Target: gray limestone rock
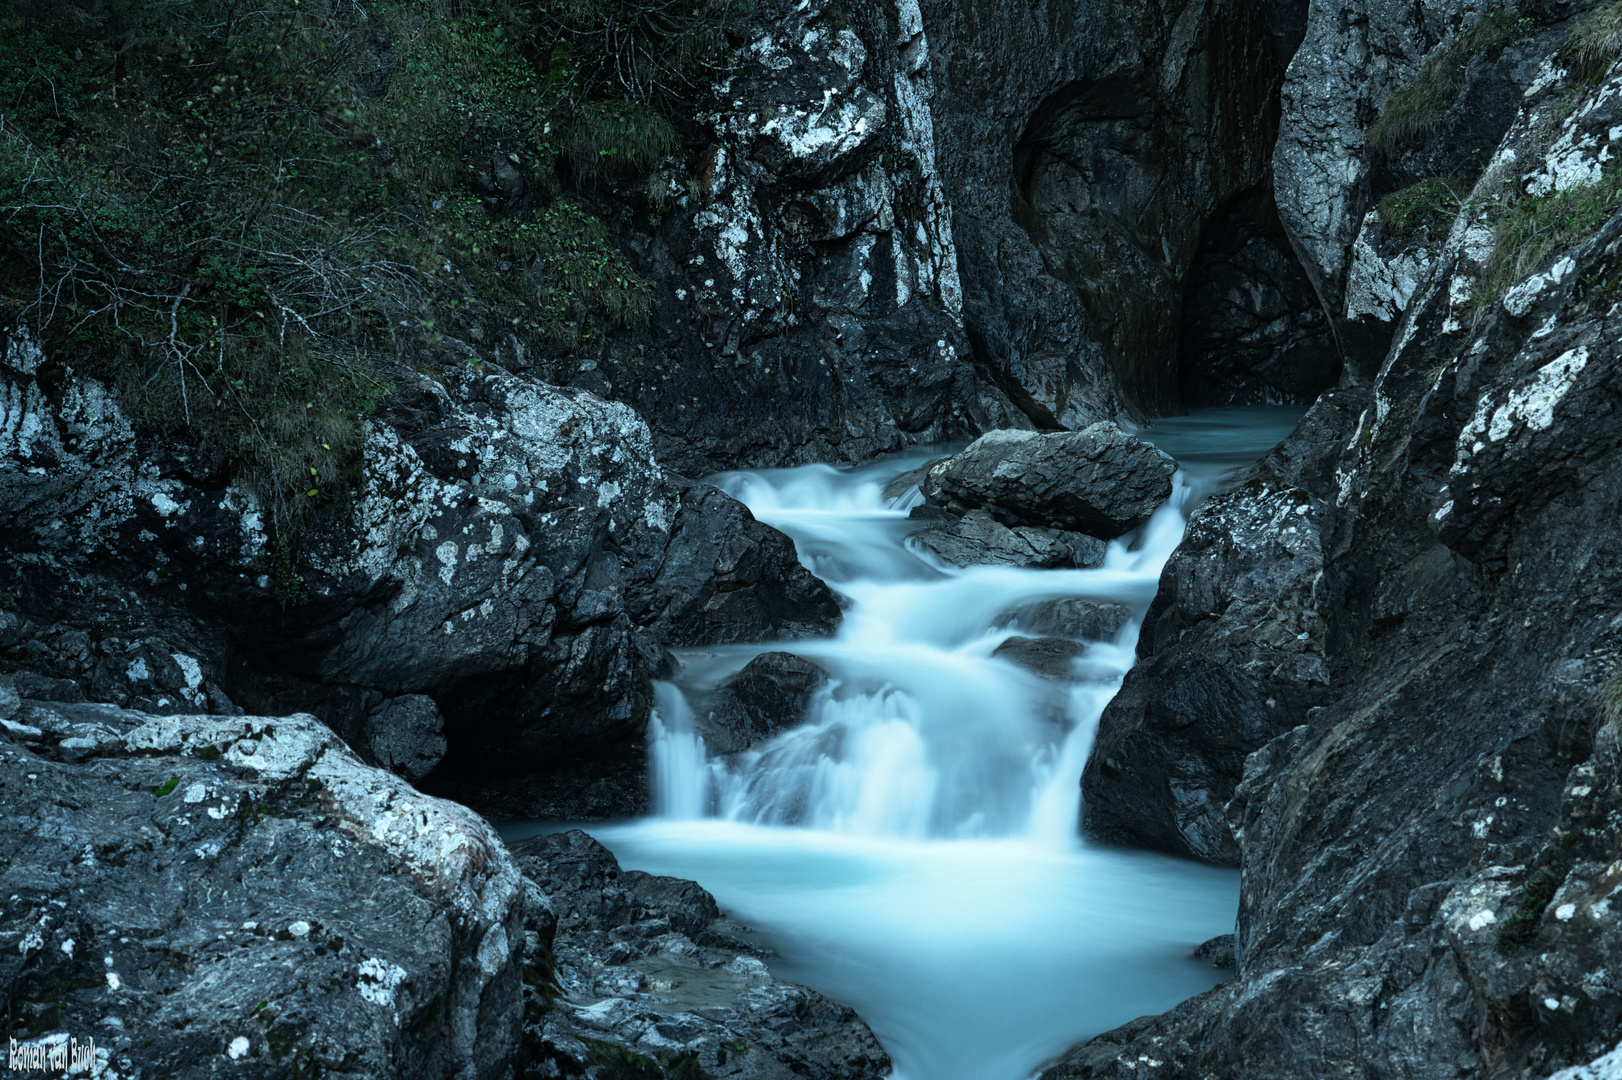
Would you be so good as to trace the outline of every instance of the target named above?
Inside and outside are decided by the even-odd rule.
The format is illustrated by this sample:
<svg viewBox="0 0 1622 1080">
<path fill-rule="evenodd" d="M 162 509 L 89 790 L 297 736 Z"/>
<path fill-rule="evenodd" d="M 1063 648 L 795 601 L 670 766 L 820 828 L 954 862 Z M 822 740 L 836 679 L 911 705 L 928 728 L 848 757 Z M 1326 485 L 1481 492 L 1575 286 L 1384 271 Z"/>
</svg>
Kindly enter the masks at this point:
<svg viewBox="0 0 1622 1080">
<path fill-rule="evenodd" d="M 418 780 L 430 773 L 444 757 L 446 744 L 443 734 L 444 721 L 433 699 L 421 694 L 401 696 L 387 700 L 368 714 L 362 731 L 362 745 L 371 760 L 409 780 Z"/>
<path fill-rule="evenodd" d="M 1170 495 L 1175 464 L 1169 456 L 1109 422 L 1100 422 L 1077 432 L 1057 433 L 998 431 L 987 434 L 959 454 L 929 469 L 923 492 L 930 500 L 953 509 L 993 507 L 1020 523 L 1081 532 L 1108 541 L 1143 523 Z"/>
<path fill-rule="evenodd" d="M 94 1038 L 97 1064 L 110 1076 L 206 1077 L 225 1067 L 246 1075 L 410 1076 L 492 1080 L 508 1075 L 520 1038 L 524 891 L 518 869 L 489 825 L 465 808 L 418 794 L 392 774 L 362 764 L 314 717 L 151 716 L 106 706 L 51 704 L 67 728 L 26 744 L 0 733 L 0 900 L 0 982 L 13 1038 L 23 1044 Z"/>
<path fill-rule="evenodd" d="M 642 747 L 652 688 L 668 647 L 831 633 L 840 613 L 832 593 L 799 564 L 791 543 L 720 491 L 664 473 L 646 425 L 628 406 L 487 367 L 438 382 L 402 367 L 388 401 L 367 422 L 357 491 L 308 524 L 298 538 L 298 559 L 283 566 L 265 510 L 245 487 L 204 484 L 168 462 L 185 448 L 135 440 L 120 408 L 99 383 L 57 368 L 61 393 L 45 394 L 37 379 L 42 355 L 28 334 L 8 334 L 0 374 L 0 563 L 20 585 L 16 641 L 0 664 L 26 663 L 34 697 L 89 696 L 152 713 L 309 710 L 358 746 L 368 746 L 367 717 L 387 698 L 426 694 L 442 704 L 448 755 L 445 783 L 527 774 L 536 806 L 554 805 L 563 791 L 598 790 L 574 808 L 592 816 L 634 813 L 640 804 Z M 388 761 L 420 777 L 434 753 L 409 766 L 390 749 Z M 58 605 L 49 620 L 29 616 L 50 602 Z M 458 797 L 477 800 L 477 790 L 458 786 Z"/>
<path fill-rule="evenodd" d="M 1246 486 L 1213 503 L 1191 526 L 1189 546 L 1170 563 L 1145 633 L 1145 658 L 1105 718 L 1088 772 L 1090 816 L 1110 784 L 1118 834 L 1236 857 L 1241 870 L 1236 979 L 1162 1016 L 1138 1020 L 1068 1053 L 1045 1077 L 1116 1077 L 1151 1056 L 1160 1076 L 1504 1077 L 1604 1074 L 1622 1015 L 1614 976 L 1622 957 L 1607 898 L 1616 887 L 1616 815 L 1622 812 L 1616 677 L 1622 598 L 1622 430 L 1618 430 L 1622 313 L 1611 285 L 1622 254 L 1622 216 L 1608 206 L 1485 303 L 1478 297 L 1494 242 L 1492 192 L 1553 192 L 1616 153 L 1622 73 L 1571 84 L 1542 32 L 1527 35 L 1552 63 L 1528 64 L 1515 118 L 1488 161 L 1427 282 L 1416 288 L 1371 390 L 1324 400 Z M 1265 526 L 1258 515 L 1293 498 L 1299 508 Z"/>
<path fill-rule="evenodd" d="M 607 1050 L 645 1063 L 646 1076 L 690 1075 L 679 1070 L 702 1070 L 704 1076 L 765 1080 L 796 1075 L 821 1080 L 875 1080 L 889 1074 L 890 1061 L 872 1034 L 853 1012 L 810 990 L 774 979 L 765 962 L 771 955 L 748 943 L 747 928 L 723 916 L 712 896 L 693 882 L 621 870 L 613 855 L 582 831 L 537 836 L 515 846 L 513 855 L 529 881 L 550 898 L 550 909 L 531 919 L 525 950 L 526 973 L 525 1050 L 519 1077 L 578 1075 L 593 1066 L 609 1064 Z"/>
</svg>

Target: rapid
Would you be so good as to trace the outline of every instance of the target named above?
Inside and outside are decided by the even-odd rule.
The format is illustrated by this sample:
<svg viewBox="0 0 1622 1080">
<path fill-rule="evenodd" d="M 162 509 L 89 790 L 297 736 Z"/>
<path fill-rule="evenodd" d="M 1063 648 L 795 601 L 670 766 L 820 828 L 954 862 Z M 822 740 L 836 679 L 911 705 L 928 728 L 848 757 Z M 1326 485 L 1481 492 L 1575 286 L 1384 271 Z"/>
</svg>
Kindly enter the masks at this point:
<svg viewBox="0 0 1622 1080">
<path fill-rule="evenodd" d="M 893 1056 L 896 1080 L 1025 1080 L 1066 1046 L 1214 986 L 1222 973 L 1189 957 L 1194 945 L 1233 929 L 1239 883 L 1235 872 L 1159 855 L 1095 846 L 1080 838 L 1080 776 L 1100 715 L 1134 661 L 1137 636 L 1161 574 L 1197 501 L 1288 434 L 1300 409 L 1222 409 L 1159 422 L 1138 434 L 1179 460 L 1173 495 L 1141 529 L 1110 544 L 1103 566 L 1089 571 L 945 566 L 908 546 L 917 487 L 884 496 L 886 484 L 947 450 L 937 447 L 850 469 L 823 465 L 724 474 L 713 481 L 795 542 L 802 562 L 848 602 L 838 637 L 688 651 L 676 681 L 659 684 L 650 740 L 656 818 L 588 829 L 628 867 L 697 880 L 778 954 L 773 971 L 855 1007 Z M 693 703 L 759 653 L 776 648 L 798 653 L 830 673 L 800 726 L 742 754 L 714 760 L 705 747 Z M 1055 600 L 1126 605 L 1131 616 L 1112 637 L 1088 642 L 1065 680 L 1046 679 L 992 654 Z"/>
</svg>

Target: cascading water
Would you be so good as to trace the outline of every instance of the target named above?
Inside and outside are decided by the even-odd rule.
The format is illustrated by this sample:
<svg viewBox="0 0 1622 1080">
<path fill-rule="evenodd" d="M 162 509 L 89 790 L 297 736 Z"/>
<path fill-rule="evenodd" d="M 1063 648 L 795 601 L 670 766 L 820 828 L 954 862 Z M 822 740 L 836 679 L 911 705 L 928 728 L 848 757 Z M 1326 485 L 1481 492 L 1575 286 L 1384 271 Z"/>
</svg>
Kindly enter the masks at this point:
<svg viewBox="0 0 1622 1080">
<path fill-rule="evenodd" d="M 820 466 L 725 475 L 713 481 L 794 540 L 803 562 L 849 601 L 837 638 L 688 652 L 678 681 L 659 685 L 650 735 L 657 820 L 591 829 L 627 866 L 699 880 L 733 913 L 755 925 L 783 957 L 776 971 L 854 1005 L 893 1054 L 898 1080 L 1021 1080 L 1063 1046 L 1147 1012 L 1160 1011 L 1215 982 L 1215 972 L 1188 959 L 1193 944 L 1232 929 L 1237 880 L 1231 872 L 1148 854 L 1095 848 L 1078 840 L 1079 777 L 1099 716 L 1134 660 L 1135 640 L 1164 564 L 1181 538 L 1190 504 L 1226 470 L 1253 460 L 1289 430 L 1300 410 L 1211 410 L 1144 433 L 1182 464 L 1172 497 L 1138 533 L 1110 544 L 1103 567 L 1093 570 L 954 569 L 937 564 L 907 547 L 913 493 L 886 501 L 885 483 L 938 454 L 914 454 L 851 470 Z M 800 726 L 729 760 L 708 756 L 701 735 L 707 690 L 772 647 L 796 652 L 830 673 Z M 1110 640 L 1088 641 L 1065 680 L 1045 679 L 992 654 L 1055 600 L 1126 605 L 1132 615 Z"/>
<path fill-rule="evenodd" d="M 1076 782 L 1098 716 L 1131 664 L 1138 623 L 1155 589 L 1161 567 L 1182 535 L 1189 485 L 1179 474 L 1173 496 L 1135 538 L 1111 543 L 1102 569 L 1030 571 L 992 566 L 946 571 L 905 547 L 911 496 L 886 501 L 883 484 L 918 461 L 902 459 L 862 470 L 839 471 L 825 466 L 720 477 L 716 482 L 765 521 L 794 537 L 808 566 L 851 601 L 838 638 L 788 646 L 831 673 L 830 685 L 812 702 L 805 724 L 765 746 L 723 762 L 705 762 L 696 778 L 679 774 L 703 756 L 690 709 L 674 686 L 662 686 L 655 744 L 658 807 L 663 817 L 691 817 L 696 797 L 714 817 L 763 825 L 802 825 L 835 832 L 915 838 L 1041 836 L 1062 841 L 1075 833 L 1079 794 Z M 992 654 L 1042 604 L 1062 599 L 1128 603 L 1135 619 L 1109 640 L 1092 642 L 1077 663 L 1075 682 L 1055 684 Z M 728 651 L 735 665 L 759 649 Z M 711 679 L 731 666 L 711 663 L 705 672 Z"/>
</svg>

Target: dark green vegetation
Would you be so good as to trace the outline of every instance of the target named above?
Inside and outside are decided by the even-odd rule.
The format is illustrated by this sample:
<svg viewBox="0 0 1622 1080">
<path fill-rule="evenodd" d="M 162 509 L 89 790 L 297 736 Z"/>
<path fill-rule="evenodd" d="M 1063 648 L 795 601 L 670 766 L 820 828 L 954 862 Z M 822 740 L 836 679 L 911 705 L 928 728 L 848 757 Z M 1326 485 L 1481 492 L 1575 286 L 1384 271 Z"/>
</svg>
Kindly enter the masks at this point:
<svg viewBox="0 0 1622 1080">
<path fill-rule="evenodd" d="M 1578 74 L 1591 82 L 1598 82 L 1613 63 L 1622 58 L 1622 0 L 1614 0 L 1593 10 L 1574 28 L 1562 54 L 1562 59 L 1569 63 Z"/>
<path fill-rule="evenodd" d="M 38 328 L 51 355 L 109 380 L 141 424 L 193 441 L 217 476 L 238 475 L 264 500 L 282 530 L 356 479 L 361 419 L 390 391 L 389 364 L 423 368 L 453 314 L 465 314 L 536 349 L 573 349 L 646 318 L 649 290 L 577 197 L 595 183 L 651 170 L 680 144 L 668 116 L 704 82 L 741 17 L 731 0 L 685 0 L 649 6 L 600 0 L 369 0 L 0 0 L 0 320 Z"/>
<path fill-rule="evenodd" d="M 1483 278 L 1483 294 L 1488 299 L 1496 298 L 1532 271 L 1553 253 L 1570 249 L 1598 230 L 1622 207 L 1622 170 L 1611 164 L 1598 181 L 1536 196 L 1528 195 L 1516 200 L 1496 225 L 1493 250 L 1486 263 Z"/>
<path fill-rule="evenodd" d="M 1507 954 L 1521 953 L 1537 936 L 1543 913 L 1557 891 L 1558 882 L 1543 869 L 1539 869 L 1523 884 L 1521 904 L 1516 912 L 1503 921 L 1494 944 L 1495 951 Z"/>
<path fill-rule="evenodd" d="M 1446 116 L 1464 87 L 1466 70 L 1475 58 L 1494 56 L 1518 35 L 1531 28 L 1532 19 L 1515 20 L 1500 12 L 1492 12 L 1481 18 L 1427 58 L 1412 82 L 1388 97 L 1378 118 L 1366 133 L 1369 143 L 1379 152 L 1392 153 L 1429 136 Z"/>
<path fill-rule="evenodd" d="M 1445 235 L 1462 205 L 1452 186 L 1442 178 L 1432 177 L 1386 195 L 1377 203 L 1377 210 L 1383 222 L 1394 232 L 1401 235 L 1411 234 L 1427 222 L 1436 224 L 1440 233 Z"/>
</svg>

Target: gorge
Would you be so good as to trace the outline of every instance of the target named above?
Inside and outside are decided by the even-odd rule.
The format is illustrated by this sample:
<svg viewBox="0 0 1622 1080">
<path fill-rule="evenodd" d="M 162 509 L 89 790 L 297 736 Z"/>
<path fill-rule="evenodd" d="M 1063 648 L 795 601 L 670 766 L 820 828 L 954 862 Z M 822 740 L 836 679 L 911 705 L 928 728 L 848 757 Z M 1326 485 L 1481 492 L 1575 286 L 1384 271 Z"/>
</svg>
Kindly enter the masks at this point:
<svg viewBox="0 0 1622 1080">
<path fill-rule="evenodd" d="M 1622 1075 L 1622 757 L 1619 354 L 1622 343 L 1622 7 L 1613 0 L 1037 0 L 804 0 L 798 4 L 19 0 L 0 11 L 0 985 L 9 1037 L 31 1047 L 86 1045 L 106 1075 L 772 1077 L 1596 1078 Z"/>
</svg>

